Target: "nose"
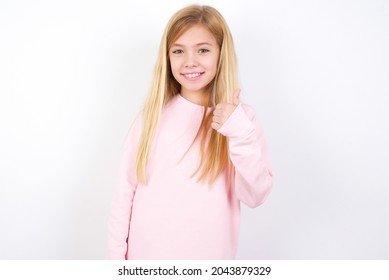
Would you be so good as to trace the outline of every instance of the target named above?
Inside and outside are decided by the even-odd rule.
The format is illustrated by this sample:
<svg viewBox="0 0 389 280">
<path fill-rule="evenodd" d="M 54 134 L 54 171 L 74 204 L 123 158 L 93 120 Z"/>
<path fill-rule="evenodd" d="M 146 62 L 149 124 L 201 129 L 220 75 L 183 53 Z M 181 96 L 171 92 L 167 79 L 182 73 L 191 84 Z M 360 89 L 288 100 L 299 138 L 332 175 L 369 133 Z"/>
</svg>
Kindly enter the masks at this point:
<svg viewBox="0 0 389 280">
<path fill-rule="evenodd" d="M 186 55 L 185 60 L 185 67 L 190 68 L 197 67 L 198 65 L 198 63 L 194 54 L 189 53 L 189 54 Z"/>
</svg>

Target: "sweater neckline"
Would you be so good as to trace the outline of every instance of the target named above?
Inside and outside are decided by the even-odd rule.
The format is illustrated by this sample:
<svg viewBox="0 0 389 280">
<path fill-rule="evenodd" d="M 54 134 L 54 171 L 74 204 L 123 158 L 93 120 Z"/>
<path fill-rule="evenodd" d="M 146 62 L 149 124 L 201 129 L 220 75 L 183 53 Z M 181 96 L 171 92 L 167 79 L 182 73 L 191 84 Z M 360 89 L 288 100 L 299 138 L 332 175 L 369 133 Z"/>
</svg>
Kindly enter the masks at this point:
<svg viewBox="0 0 389 280">
<path fill-rule="evenodd" d="M 204 107 L 204 106 L 197 104 L 187 99 L 180 94 L 182 93 L 178 93 L 175 95 L 179 96 L 177 98 L 181 103 L 185 104 L 194 108 L 203 109 Z M 209 110 L 213 108 L 211 107 L 206 108 Z"/>
</svg>

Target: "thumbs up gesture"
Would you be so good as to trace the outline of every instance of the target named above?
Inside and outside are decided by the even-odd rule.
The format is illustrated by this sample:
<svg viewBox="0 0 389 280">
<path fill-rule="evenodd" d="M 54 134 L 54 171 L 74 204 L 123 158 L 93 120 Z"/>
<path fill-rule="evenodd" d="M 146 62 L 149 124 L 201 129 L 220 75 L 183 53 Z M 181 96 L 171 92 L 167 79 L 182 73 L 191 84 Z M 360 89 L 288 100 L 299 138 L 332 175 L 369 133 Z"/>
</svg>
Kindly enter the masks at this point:
<svg viewBox="0 0 389 280">
<path fill-rule="evenodd" d="M 236 89 L 233 95 L 233 100 L 232 104 L 228 103 L 220 103 L 216 105 L 214 111 L 213 110 L 213 115 L 211 127 L 216 130 L 217 130 L 222 126 L 232 113 L 239 104 L 240 102 L 239 95 L 240 97 L 240 89 Z"/>
</svg>

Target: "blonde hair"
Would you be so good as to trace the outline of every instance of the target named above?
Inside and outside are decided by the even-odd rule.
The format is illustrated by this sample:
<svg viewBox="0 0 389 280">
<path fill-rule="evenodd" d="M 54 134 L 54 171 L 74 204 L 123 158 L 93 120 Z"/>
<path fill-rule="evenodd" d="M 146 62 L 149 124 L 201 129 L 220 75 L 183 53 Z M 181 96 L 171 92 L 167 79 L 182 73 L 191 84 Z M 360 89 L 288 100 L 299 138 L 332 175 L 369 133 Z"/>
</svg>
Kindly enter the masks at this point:
<svg viewBox="0 0 389 280">
<path fill-rule="evenodd" d="M 219 103 L 232 103 L 233 92 L 238 86 L 237 62 L 232 37 L 227 24 L 221 14 L 215 9 L 209 6 L 191 5 L 180 10 L 173 15 L 166 27 L 161 40 L 157 61 L 154 69 L 153 78 L 148 98 L 143 109 L 144 121 L 143 129 L 140 136 L 135 165 L 137 178 L 140 183 L 147 184 L 146 169 L 159 117 L 163 108 L 175 95 L 180 93 L 181 87 L 172 75 L 168 52 L 173 43 L 186 31 L 194 25 L 200 24 L 208 29 L 214 36 L 220 48 L 220 52 L 217 70 L 214 80 L 209 84 L 208 89 L 211 94 L 203 103 L 204 113 L 200 127 L 188 151 L 196 140 L 201 136 L 200 149 L 200 164 L 192 177 L 201 170 L 198 180 L 204 183 L 207 179 L 210 186 L 227 167 L 228 181 L 227 187 L 229 187 L 233 173 L 233 166 L 229 157 L 228 144 L 228 139 L 217 131 L 211 128 L 212 114 L 207 114 L 207 109 L 211 100 L 214 106 Z"/>
</svg>

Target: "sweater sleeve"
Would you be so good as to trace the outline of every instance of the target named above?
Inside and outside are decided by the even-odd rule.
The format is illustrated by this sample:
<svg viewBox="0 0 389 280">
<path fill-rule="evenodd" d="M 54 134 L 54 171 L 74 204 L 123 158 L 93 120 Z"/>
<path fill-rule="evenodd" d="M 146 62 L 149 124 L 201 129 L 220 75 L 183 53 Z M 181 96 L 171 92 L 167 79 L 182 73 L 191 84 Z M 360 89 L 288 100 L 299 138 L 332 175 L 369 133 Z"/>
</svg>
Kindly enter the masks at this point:
<svg viewBox="0 0 389 280">
<path fill-rule="evenodd" d="M 127 135 L 122 148 L 119 163 L 119 168 L 109 216 L 108 227 L 108 259 L 120 259 L 124 260 L 126 256 L 128 246 L 127 246 L 132 207 L 132 202 L 136 191 L 137 183 L 135 177 L 135 157 L 136 148 L 140 132 L 141 124 L 140 115 L 138 114 Z"/>
<path fill-rule="evenodd" d="M 239 104 L 225 122 L 217 131 L 228 138 L 230 157 L 235 169 L 233 188 L 238 199 L 250 207 L 256 207 L 263 203 L 271 190 L 273 182 L 273 176 L 270 164 L 266 142 L 259 122 L 253 109 L 247 105 Z"/>
</svg>

